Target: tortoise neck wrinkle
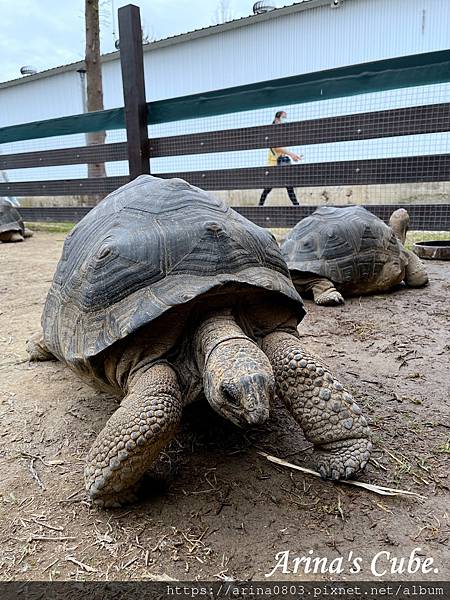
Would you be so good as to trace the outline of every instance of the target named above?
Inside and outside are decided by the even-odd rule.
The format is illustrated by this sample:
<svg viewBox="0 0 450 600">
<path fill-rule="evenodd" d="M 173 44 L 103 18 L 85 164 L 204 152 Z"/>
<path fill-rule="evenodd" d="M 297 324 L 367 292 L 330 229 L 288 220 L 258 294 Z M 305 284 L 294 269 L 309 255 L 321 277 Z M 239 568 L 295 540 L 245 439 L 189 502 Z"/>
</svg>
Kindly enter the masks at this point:
<svg viewBox="0 0 450 600">
<path fill-rule="evenodd" d="M 229 340 L 238 339 L 243 339 L 252 341 L 239 326 L 229 310 L 217 312 L 210 315 L 200 323 L 196 330 L 193 338 L 194 352 L 199 370 L 202 371 L 211 353 L 220 344 Z"/>
</svg>

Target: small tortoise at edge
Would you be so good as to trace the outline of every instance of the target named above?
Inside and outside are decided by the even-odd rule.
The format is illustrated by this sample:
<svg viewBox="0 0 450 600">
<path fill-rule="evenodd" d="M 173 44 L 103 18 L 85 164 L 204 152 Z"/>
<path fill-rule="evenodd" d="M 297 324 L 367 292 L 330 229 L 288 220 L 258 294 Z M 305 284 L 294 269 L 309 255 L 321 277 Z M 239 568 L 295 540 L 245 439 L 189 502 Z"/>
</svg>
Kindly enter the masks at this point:
<svg viewBox="0 0 450 600">
<path fill-rule="evenodd" d="M 372 450 L 367 422 L 352 397 L 317 358 L 304 349 L 296 327 L 305 314 L 301 299 L 292 284 L 286 264 L 272 235 L 245 219 L 217 199 L 179 179 L 165 180 L 143 175 L 109 195 L 82 220 L 68 236 L 43 310 L 42 329 L 27 342 L 31 360 L 59 359 L 95 387 L 117 394 L 122 401 L 94 442 L 88 454 L 85 475 L 86 488 L 93 501 L 104 506 L 116 506 L 135 499 L 139 481 L 176 432 L 185 405 L 203 396 L 220 415 L 237 425 L 260 424 L 268 419 L 272 400 L 276 391 L 315 448 L 315 462 L 323 478 L 352 478 L 364 468 Z"/>
<path fill-rule="evenodd" d="M 19 242 L 23 241 L 24 239 L 33 235 L 32 231 L 26 228 L 18 211 L 6 198 L 0 198 L 0 242 L 6 243 Z"/>
<path fill-rule="evenodd" d="M 404 245 L 409 223 L 409 215 L 405 209 L 398 209 L 391 215 L 389 226 L 362 206 L 350 206 L 348 207 L 321 207 L 308 217 L 302 220 L 292 229 L 282 247 L 282 253 L 288 265 L 295 286 L 300 294 L 311 294 L 318 305 L 332 305 L 345 303 L 343 296 L 375 293 L 386 291 L 404 281 L 410 287 L 421 287 L 429 283 L 425 269 L 420 260 L 415 254 L 405 249 Z"/>
</svg>

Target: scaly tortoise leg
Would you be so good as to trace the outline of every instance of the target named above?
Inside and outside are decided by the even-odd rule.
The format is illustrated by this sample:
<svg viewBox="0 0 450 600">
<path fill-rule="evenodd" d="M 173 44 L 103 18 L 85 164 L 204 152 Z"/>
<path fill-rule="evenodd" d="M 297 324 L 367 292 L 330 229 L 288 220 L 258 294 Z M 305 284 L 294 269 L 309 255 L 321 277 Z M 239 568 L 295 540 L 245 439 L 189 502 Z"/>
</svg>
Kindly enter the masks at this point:
<svg viewBox="0 0 450 600">
<path fill-rule="evenodd" d="M 315 276 L 308 277 L 304 275 L 298 276 L 294 274 L 293 279 L 294 284 L 300 294 L 307 293 L 311 293 L 316 304 L 320 305 L 329 306 L 341 304 L 345 303 L 343 296 L 338 292 L 332 282 L 325 277 Z"/>
<path fill-rule="evenodd" d="M 167 364 L 157 364 L 140 374 L 136 373 L 127 396 L 99 434 L 88 454 L 85 470 L 85 482 L 88 493 L 95 503 L 107 507 L 116 507 L 135 500 L 139 481 L 152 464 L 165 445 L 170 441 L 181 418 L 182 408 L 181 393 L 176 374 L 172 367 Z"/>
<path fill-rule="evenodd" d="M 312 290 L 314 301 L 317 305 L 326 306 L 332 306 L 346 303 L 343 297 L 329 280 L 324 279 L 317 282 L 312 288 Z"/>
<path fill-rule="evenodd" d="M 262 348 L 272 364 L 279 396 L 284 400 L 288 409 L 302 428 L 306 438 L 316 446 L 315 459 L 318 470 L 323 478 L 339 479 L 352 477 L 363 470 L 369 459 L 372 445 L 369 438 L 370 432 L 360 407 L 354 402 L 352 397 L 317 358 L 303 350 L 299 339 L 288 333 L 275 331 L 264 338 Z"/>
<path fill-rule="evenodd" d="M 312 278 L 309 285 L 312 292 L 314 301 L 317 305 L 330 306 L 337 305 L 345 303 L 343 296 L 338 292 L 331 281 L 324 277 L 319 277 L 317 278 Z"/>
</svg>

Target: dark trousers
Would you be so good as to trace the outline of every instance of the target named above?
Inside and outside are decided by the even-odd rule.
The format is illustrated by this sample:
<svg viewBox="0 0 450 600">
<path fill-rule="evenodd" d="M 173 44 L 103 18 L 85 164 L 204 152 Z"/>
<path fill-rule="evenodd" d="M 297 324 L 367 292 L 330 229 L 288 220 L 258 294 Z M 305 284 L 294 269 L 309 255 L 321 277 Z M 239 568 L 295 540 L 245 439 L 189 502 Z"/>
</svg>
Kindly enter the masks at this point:
<svg viewBox="0 0 450 600">
<path fill-rule="evenodd" d="M 289 197 L 291 201 L 294 206 L 298 206 L 299 204 L 296 197 L 293 187 L 286 187 L 287 192 Z M 259 206 L 263 206 L 266 199 L 269 193 L 271 192 L 272 188 L 265 188 L 263 191 L 259 201 Z"/>
</svg>

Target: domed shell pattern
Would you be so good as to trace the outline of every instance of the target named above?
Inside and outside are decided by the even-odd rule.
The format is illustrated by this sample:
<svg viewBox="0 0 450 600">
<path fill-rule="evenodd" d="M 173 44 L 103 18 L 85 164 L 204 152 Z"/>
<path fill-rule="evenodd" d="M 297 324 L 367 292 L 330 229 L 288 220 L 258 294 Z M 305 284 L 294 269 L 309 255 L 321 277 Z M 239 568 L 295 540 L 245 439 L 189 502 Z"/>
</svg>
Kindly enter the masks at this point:
<svg viewBox="0 0 450 600">
<path fill-rule="evenodd" d="M 141 176 L 111 194 L 87 214 L 67 237 L 45 305 L 42 322 L 46 344 L 53 354 L 75 368 L 141 327 L 151 322 L 174 306 L 181 305 L 218 286 L 228 283 L 240 283 L 278 292 L 293 300 L 301 317 L 304 313 L 302 302 L 291 282 L 287 267 L 273 236 L 232 210 L 222 201 L 180 179 L 165 179 L 149 176 Z"/>
<path fill-rule="evenodd" d="M 403 249 L 392 229 L 380 219 L 361 206 L 350 206 L 348 207 L 321 207 L 308 217 L 302 220 L 292 229 L 282 247 L 282 252 L 291 272 L 311 273 L 323 276 L 338 284 L 348 284 L 377 278 L 388 260 L 397 264 L 400 273 L 406 263 Z"/>
</svg>

